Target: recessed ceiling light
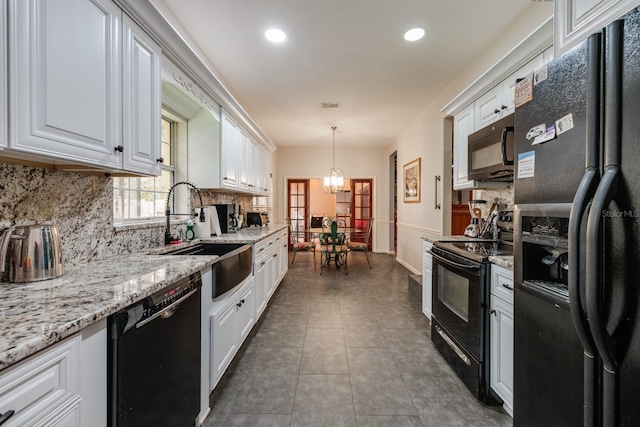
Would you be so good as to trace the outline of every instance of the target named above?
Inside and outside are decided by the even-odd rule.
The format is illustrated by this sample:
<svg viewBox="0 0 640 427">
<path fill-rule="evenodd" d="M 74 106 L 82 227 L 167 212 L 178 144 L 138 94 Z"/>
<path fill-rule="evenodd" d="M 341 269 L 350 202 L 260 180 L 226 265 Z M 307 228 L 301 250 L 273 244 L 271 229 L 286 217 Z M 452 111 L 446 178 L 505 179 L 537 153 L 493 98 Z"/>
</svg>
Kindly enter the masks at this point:
<svg viewBox="0 0 640 427">
<path fill-rule="evenodd" d="M 425 34 L 425 30 L 421 28 L 415 28 L 408 30 L 404 35 L 405 40 L 410 41 L 416 41 L 422 38 Z"/>
<path fill-rule="evenodd" d="M 281 30 L 279 29 L 274 28 L 267 30 L 265 33 L 265 37 L 270 41 L 276 43 L 280 43 L 286 40 L 286 34 Z"/>
</svg>

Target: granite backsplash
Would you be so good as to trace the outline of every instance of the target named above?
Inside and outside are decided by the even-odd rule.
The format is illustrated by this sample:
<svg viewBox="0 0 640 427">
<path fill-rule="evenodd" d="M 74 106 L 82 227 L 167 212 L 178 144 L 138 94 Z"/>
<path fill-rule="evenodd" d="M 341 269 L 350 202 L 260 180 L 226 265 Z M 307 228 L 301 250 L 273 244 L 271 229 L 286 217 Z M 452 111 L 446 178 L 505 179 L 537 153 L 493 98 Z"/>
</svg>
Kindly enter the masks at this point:
<svg viewBox="0 0 640 427">
<path fill-rule="evenodd" d="M 55 224 L 59 230 L 64 264 L 72 265 L 125 253 L 137 252 L 149 248 L 164 245 L 164 223 L 113 227 L 113 182 L 111 178 L 97 175 L 88 175 L 63 171 L 0 163 L 0 226 L 0 230 L 16 225 L 37 224 Z M 231 203 L 240 204 L 244 210 L 251 210 L 252 197 L 217 192 L 213 190 L 202 190 L 204 205 L 219 203 Z"/>
</svg>

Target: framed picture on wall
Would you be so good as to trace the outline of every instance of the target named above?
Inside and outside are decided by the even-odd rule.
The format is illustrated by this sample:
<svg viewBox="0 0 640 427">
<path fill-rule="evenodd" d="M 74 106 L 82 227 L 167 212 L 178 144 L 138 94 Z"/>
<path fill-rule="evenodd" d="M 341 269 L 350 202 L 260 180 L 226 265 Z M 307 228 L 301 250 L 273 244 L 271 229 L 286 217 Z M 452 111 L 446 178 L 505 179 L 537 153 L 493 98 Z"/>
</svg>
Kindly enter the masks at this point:
<svg viewBox="0 0 640 427">
<path fill-rule="evenodd" d="M 420 160 L 422 159 L 418 158 L 404 165 L 403 171 L 404 181 L 404 203 L 420 203 Z"/>
</svg>

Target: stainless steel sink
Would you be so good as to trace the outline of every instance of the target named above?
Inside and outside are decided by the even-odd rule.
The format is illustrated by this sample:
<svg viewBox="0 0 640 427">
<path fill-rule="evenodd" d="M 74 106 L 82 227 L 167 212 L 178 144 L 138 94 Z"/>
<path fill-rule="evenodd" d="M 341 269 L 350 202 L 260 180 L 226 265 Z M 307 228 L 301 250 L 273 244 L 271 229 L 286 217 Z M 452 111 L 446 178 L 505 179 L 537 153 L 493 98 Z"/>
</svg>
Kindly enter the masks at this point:
<svg viewBox="0 0 640 427">
<path fill-rule="evenodd" d="M 220 257 L 217 262 L 213 264 L 212 294 L 214 299 L 233 289 L 247 278 L 252 272 L 253 265 L 252 246 L 248 244 L 224 243 L 216 243 L 202 242 L 192 246 L 185 248 L 178 249 L 165 253 L 165 255 L 217 255 Z M 203 286 L 208 285 L 203 282 Z"/>
</svg>

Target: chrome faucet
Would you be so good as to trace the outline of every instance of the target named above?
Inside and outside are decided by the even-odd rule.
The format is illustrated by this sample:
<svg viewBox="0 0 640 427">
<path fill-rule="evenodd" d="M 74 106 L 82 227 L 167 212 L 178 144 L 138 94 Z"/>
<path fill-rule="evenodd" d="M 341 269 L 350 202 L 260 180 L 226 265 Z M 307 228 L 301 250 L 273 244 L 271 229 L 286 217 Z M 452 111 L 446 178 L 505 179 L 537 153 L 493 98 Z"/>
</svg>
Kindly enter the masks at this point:
<svg viewBox="0 0 640 427">
<path fill-rule="evenodd" d="M 166 223 L 165 236 L 165 245 L 170 244 L 173 239 L 170 230 L 170 216 L 199 216 L 195 213 L 185 214 L 178 214 L 170 212 L 170 201 L 171 195 L 175 187 L 179 185 L 187 185 L 195 189 L 198 195 L 200 201 L 200 205 L 199 222 L 205 222 L 205 217 L 203 203 L 200 192 L 199 188 L 192 184 L 184 181 L 173 184 L 168 193 L 165 210 Z"/>
</svg>

